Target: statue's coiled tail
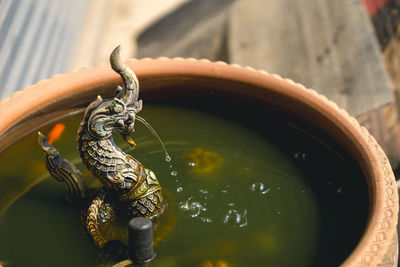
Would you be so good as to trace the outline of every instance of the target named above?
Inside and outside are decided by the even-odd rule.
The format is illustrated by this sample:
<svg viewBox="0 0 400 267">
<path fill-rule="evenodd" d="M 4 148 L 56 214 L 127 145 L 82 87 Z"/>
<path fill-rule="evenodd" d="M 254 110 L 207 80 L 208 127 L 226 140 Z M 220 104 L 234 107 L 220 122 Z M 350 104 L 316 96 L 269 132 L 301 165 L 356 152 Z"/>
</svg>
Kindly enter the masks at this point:
<svg viewBox="0 0 400 267">
<path fill-rule="evenodd" d="M 62 159 L 58 151 L 52 146 L 48 143 L 44 135 L 40 132 L 38 132 L 38 142 L 46 156 L 46 166 L 50 174 L 57 180 L 66 183 L 68 190 L 68 200 L 79 199 L 86 197 L 87 187 L 83 180 L 81 172 L 72 164 L 68 160 Z"/>
<path fill-rule="evenodd" d="M 98 246 L 102 248 L 105 244 L 107 242 L 103 236 L 99 228 L 99 223 L 98 219 L 99 215 L 99 211 L 104 201 L 105 196 L 104 192 L 100 192 L 97 195 L 92 201 L 88 209 L 88 213 L 86 217 L 86 226 L 88 233 L 92 236 L 94 243 Z"/>
</svg>

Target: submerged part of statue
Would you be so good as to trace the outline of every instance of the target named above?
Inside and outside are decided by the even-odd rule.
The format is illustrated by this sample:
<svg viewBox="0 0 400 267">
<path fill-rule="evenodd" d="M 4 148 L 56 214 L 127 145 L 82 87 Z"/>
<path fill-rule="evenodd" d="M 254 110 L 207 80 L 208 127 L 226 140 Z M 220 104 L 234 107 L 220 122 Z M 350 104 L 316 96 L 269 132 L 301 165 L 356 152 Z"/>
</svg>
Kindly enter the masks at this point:
<svg viewBox="0 0 400 267">
<path fill-rule="evenodd" d="M 101 247 L 110 240 L 105 240 L 99 229 L 99 223 L 111 223 L 118 216 L 124 216 L 135 217 L 140 216 L 153 219 L 159 216 L 163 212 L 164 202 L 161 187 L 154 173 L 145 167 L 137 160 L 130 155 L 123 152 L 113 141 L 112 134 L 118 132 L 132 148 L 136 145 L 130 136 L 134 131 L 134 124 L 137 114 L 142 108 L 142 101 L 138 99 L 139 95 L 139 85 L 137 77 L 131 69 L 120 61 L 119 46 L 112 53 L 110 57 L 111 67 L 122 77 L 123 87 L 118 86 L 117 90 L 113 98 L 102 99 L 99 95 L 87 108 L 79 129 L 77 139 L 79 153 L 82 160 L 90 171 L 102 182 L 103 186 L 91 195 L 86 216 L 86 228 L 96 244 Z M 67 161 L 62 159 L 56 149 L 47 143 L 44 136 L 39 133 L 39 142 L 46 155 L 46 165 L 51 175 L 59 181 L 65 181 L 72 195 L 84 197 L 86 189 L 80 173 L 74 166 Z"/>
</svg>

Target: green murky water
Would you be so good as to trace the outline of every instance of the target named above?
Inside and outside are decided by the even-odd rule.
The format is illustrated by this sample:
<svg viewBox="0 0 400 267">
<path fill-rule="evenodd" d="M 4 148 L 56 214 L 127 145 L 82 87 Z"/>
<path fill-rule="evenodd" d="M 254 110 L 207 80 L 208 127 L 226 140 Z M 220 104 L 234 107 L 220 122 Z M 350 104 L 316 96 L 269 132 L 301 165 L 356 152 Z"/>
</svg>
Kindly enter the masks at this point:
<svg viewBox="0 0 400 267">
<path fill-rule="evenodd" d="M 163 227 L 168 232 L 155 248 L 158 256 L 149 266 L 283 266 L 337 265 L 345 259 L 358 241 L 364 228 L 367 214 L 367 194 L 363 179 L 358 170 L 350 167 L 338 156 L 325 146 L 293 127 L 278 123 L 268 124 L 265 119 L 254 124 L 245 117 L 234 119 L 181 107 L 146 104 L 141 116 L 151 123 L 163 140 L 172 158 L 172 162 L 166 162 L 160 146 L 147 129 L 137 122 L 134 136 L 137 146 L 131 153 L 158 176 L 169 204 Z M 116 262 L 105 259 L 100 250 L 95 247 L 82 228 L 78 211 L 70 206 L 64 199 L 65 186 L 47 175 L 44 165 L 44 158 L 38 146 L 36 133 L 31 133 L 18 141 L 0 154 L 0 221 L 0 261 L 5 261 L 10 266 L 106 266 Z M 76 151 L 75 137 L 82 113 L 61 120 L 67 127 L 61 138 L 53 143 L 64 157 L 76 164 L 83 172 L 89 184 L 96 186 L 95 180 L 83 166 Z M 40 128 L 43 133 L 48 133 L 55 123 Z M 117 139 L 119 145 L 127 149 L 127 145 Z"/>
</svg>

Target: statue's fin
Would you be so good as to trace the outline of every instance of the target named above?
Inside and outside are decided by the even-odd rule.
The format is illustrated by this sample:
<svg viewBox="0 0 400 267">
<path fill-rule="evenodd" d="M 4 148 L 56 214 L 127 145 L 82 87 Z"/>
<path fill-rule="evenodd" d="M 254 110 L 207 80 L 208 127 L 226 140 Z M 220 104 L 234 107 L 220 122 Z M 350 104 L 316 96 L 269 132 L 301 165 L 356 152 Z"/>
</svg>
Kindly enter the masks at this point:
<svg viewBox="0 0 400 267">
<path fill-rule="evenodd" d="M 58 151 L 51 145 L 47 141 L 44 135 L 40 132 L 38 132 L 38 142 L 44 152 L 46 159 L 46 166 L 50 174 L 54 178 L 59 181 L 65 182 L 69 190 L 68 197 L 71 201 L 74 198 L 85 198 L 87 191 L 87 186 L 83 180 L 81 172 L 71 163 L 64 159 L 62 159 Z"/>
</svg>

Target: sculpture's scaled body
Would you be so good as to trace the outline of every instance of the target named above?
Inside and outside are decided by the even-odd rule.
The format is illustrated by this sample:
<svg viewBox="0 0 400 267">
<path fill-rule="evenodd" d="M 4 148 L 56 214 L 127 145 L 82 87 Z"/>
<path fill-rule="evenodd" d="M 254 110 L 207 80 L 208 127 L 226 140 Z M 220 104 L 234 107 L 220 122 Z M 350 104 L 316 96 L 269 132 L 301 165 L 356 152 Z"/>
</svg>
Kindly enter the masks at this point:
<svg viewBox="0 0 400 267">
<path fill-rule="evenodd" d="M 105 240 L 99 229 L 100 222 L 104 224 L 112 222 L 116 216 L 127 216 L 132 217 L 141 216 L 153 219 L 162 213 L 164 203 L 160 185 L 154 173 L 145 167 L 137 160 L 117 147 L 113 141 L 112 134 L 119 132 L 132 148 L 136 145 L 130 136 L 134 131 L 135 114 L 142 110 L 142 101 L 138 100 L 139 90 L 139 84 L 136 76 L 133 71 L 120 61 L 119 52 L 119 46 L 111 53 L 110 61 L 113 69 L 122 76 L 123 86 L 118 88 L 113 98 L 103 99 L 99 96 L 88 106 L 78 132 L 77 138 L 78 150 L 81 158 L 87 167 L 102 183 L 103 187 L 95 192 L 92 196 L 86 216 L 86 227 L 96 244 L 101 247 L 109 240 Z M 55 171 L 50 169 L 57 164 L 47 164 L 49 171 L 56 179 L 71 183 L 72 176 L 60 177 L 54 176 Z M 42 135 L 41 146 L 46 153 Z"/>
</svg>

